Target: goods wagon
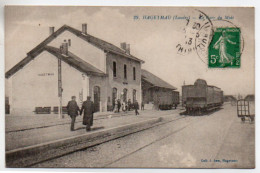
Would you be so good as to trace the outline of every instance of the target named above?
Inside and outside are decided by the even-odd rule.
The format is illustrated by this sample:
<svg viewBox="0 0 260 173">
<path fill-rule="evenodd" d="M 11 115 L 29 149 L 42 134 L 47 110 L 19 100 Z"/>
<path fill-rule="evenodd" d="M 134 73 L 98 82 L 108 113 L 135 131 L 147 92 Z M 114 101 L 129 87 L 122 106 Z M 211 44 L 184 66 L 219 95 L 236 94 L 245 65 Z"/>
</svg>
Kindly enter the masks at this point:
<svg viewBox="0 0 260 173">
<path fill-rule="evenodd" d="M 182 86 L 182 101 L 183 105 L 186 109 L 187 114 L 197 111 L 206 111 L 220 107 L 223 103 L 223 92 L 220 88 L 213 86 L 207 85 L 206 81 L 201 79 L 197 79 L 194 84 L 195 85 L 186 85 Z"/>
<path fill-rule="evenodd" d="M 179 103 L 179 92 L 175 91 L 174 91 L 170 90 L 172 91 L 162 92 L 161 93 L 157 95 L 158 99 L 158 101 L 159 109 L 164 110 L 168 110 L 173 108 L 174 106 L 176 110 L 176 108 Z"/>
</svg>

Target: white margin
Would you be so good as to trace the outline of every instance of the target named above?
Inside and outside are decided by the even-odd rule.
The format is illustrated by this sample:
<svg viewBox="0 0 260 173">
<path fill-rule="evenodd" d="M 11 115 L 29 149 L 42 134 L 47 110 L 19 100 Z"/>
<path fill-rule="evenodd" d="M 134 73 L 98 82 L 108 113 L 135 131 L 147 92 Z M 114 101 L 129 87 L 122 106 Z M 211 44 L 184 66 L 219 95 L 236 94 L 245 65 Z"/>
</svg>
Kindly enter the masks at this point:
<svg viewBox="0 0 260 173">
<path fill-rule="evenodd" d="M 204 172 L 208 172 L 212 173 L 217 172 L 260 172 L 259 155 L 259 135 L 260 133 L 258 125 L 260 120 L 257 116 L 260 111 L 259 98 L 258 100 L 259 93 L 259 89 L 257 90 L 260 86 L 260 81 L 256 79 L 260 73 L 260 63 L 257 57 L 259 56 L 260 41 L 259 32 L 260 28 L 259 23 L 259 13 L 260 1 L 254 0 L 209 0 L 183 0 L 179 1 L 175 0 L 128 0 L 83 0 L 37 0 L 0 0 L 0 95 L 1 93 L 0 100 L 0 172 L 4 171 L 5 172 L 63 172 L 141 172 L 176 172 L 187 173 L 194 172 L 199 173 Z M 218 6 L 241 7 L 245 6 L 250 7 L 255 7 L 255 68 L 255 84 L 256 92 L 255 90 L 256 100 L 256 130 L 255 128 L 256 139 L 255 137 L 256 143 L 255 144 L 256 148 L 255 152 L 256 156 L 256 169 L 188 169 L 31 169 L 5 169 L 5 135 L 4 133 L 5 129 L 4 96 L 4 89 L 5 85 L 4 84 L 5 80 L 4 75 L 5 71 L 4 64 L 5 64 L 4 57 L 4 6 L 6 5 L 74 5 L 80 5 L 85 6 L 89 5 L 96 6 L 203 6 Z"/>
</svg>

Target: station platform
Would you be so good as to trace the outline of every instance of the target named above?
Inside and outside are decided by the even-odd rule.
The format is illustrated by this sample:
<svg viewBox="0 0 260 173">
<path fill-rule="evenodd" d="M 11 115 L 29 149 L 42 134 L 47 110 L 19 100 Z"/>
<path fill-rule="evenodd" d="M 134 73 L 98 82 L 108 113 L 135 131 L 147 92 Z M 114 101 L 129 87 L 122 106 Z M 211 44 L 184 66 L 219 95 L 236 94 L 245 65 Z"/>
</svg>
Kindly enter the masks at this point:
<svg viewBox="0 0 260 173">
<path fill-rule="evenodd" d="M 78 116 L 76 120 L 75 127 L 75 131 L 70 131 L 70 123 L 71 119 L 68 115 L 64 115 L 64 119 L 60 119 L 57 115 L 40 115 L 26 116 L 6 117 L 6 151 L 9 151 L 35 145 L 39 145 L 44 143 L 67 138 L 84 134 L 97 132 L 103 130 L 136 123 L 156 118 L 165 117 L 169 116 L 170 117 L 179 116 L 180 109 L 175 110 L 161 111 L 149 110 L 139 111 L 140 115 L 136 116 L 134 111 L 115 113 L 110 112 L 102 113 L 98 113 L 94 114 L 94 120 L 91 132 L 86 132 L 85 127 L 82 123 L 83 116 Z"/>
</svg>

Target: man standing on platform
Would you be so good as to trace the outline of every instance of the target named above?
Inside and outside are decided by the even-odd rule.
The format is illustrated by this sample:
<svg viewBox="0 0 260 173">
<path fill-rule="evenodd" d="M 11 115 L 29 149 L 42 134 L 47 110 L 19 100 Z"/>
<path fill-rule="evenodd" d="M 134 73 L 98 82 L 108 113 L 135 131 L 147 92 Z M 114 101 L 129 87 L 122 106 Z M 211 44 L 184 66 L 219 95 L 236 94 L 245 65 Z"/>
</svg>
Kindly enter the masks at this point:
<svg viewBox="0 0 260 173">
<path fill-rule="evenodd" d="M 91 100 L 91 98 L 89 95 L 87 98 L 87 101 L 84 101 L 82 107 L 80 111 L 80 113 L 81 115 L 84 110 L 83 123 L 83 125 L 86 125 L 86 131 L 90 131 L 91 129 L 92 124 L 93 126 L 93 120 L 94 108 L 94 104 Z"/>
<path fill-rule="evenodd" d="M 128 103 L 128 111 L 132 110 L 131 109 L 131 100 L 129 98 Z"/>
<path fill-rule="evenodd" d="M 71 118 L 71 126 L 70 130 L 73 131 L 74 131 L 74 125 L 76 120 L 76 116 L 78 116 L 78 112 L 80 111 L 76 101 L 76 97 L 74 96 L 70 97 L 72 98 L 72 100 L 68 102 L 67 107 L 68 114 Z"/>
<path fill-rule="evenodd" d="M 142 100 L 141 105 L 141 110 L 144 110 L 144 102 Z"/>
<path fill-rule="evenodd" d="M 138 115 L 139 115 L 138 108 L 139 110 L 139 105 L 136 99 L 134 102 L 134 104 L 135 114 Z"/>
<path fill-rule="evenodd" d="M 120 112 L 121 104 L 120 99 L 117 100 L 118 110 L 118 114 Z"/>
</svg>

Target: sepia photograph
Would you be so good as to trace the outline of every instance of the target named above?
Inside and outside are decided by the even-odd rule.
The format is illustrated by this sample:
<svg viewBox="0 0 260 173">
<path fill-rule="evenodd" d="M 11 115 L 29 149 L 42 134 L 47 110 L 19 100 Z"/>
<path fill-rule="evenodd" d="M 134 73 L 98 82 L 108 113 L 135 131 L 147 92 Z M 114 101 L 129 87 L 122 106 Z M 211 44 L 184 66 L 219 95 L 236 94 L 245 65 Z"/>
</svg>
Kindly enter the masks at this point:
<svg viewBox="0 0 260 173">
<path fill-rule="evenodd" d="M 255 7 L 211 7 L 113 6 L 18 6 L 6 5 L 4 9 L 4 39 L 5 123 L 5 168 L 212 168 L 255 169 Z"/>
</svg>

